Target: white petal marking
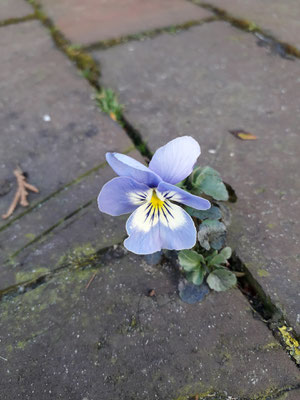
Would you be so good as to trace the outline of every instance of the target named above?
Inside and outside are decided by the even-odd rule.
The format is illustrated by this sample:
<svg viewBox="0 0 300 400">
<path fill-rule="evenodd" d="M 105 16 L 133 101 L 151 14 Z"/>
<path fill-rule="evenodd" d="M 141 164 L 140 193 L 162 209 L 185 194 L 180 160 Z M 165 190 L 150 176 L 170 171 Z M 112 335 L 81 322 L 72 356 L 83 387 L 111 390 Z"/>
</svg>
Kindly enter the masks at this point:
<svg viewBox="0 0 300 400">
<path fill-rule="evenodd" d="M 135 205 L 140 205 L 146 202 L 146 201 L 149 202 L 151 198 L 152 193 L 152 189 L 147 190 L 149 191 L 139 191 L 126 193 L 129 199 L 130 202 Z"/>
<path fill-rule="evenodd" d="M 171 202 L 167 199 L 178 193 L 170 192 L 165 196 L 157 191 L 150 189 L 148 193 L 140 192 L 142 193 L 130 193 L 130 200 L 136 204 L 141 206 L 137 208 L 132 215 L 129 231 L 136 230 L 146 233 L 158 223 L 160 223 L 174 231 L 185 224 L 185 217 L 182 208 Z M 161 204 L 157 203 L 157 198 L 161 200 Z M 157 197 L 155 200 L 155 194 L 156 193 Z"/>
</svg>

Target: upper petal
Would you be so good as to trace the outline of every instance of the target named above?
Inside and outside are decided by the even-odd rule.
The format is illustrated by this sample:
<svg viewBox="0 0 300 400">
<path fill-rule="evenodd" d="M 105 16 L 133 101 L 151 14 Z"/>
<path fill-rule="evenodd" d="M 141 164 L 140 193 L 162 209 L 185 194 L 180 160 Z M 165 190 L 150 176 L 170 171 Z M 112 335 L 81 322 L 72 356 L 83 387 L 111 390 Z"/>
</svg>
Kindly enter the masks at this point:
<svg viewBox="0 0 300 400">
<path fill-rule="evenodd" d="M 151 191 L 147 186 L 141 183 L 137 182 L 130 178 L 126 177 L 118 177 L 111 180 L 104 185 L 100 192 L 97 200 L 100 211 L 107 213 L 107 214 L 115 216 L 132 212 L 138 207 L 146 201 L 147 197 Z"/>
<path fill-rule="evenodd" d="M 116 173 L 120 176 L 125 176 L 130 177 L 137 181 L 145 184 L 150 187 L 156 187 L 161 180 L 161 179 L 157 174 L 141 163 L 134 159 L 129 156 L 118 153 L 106 153 L 106 159 L 108 163 Z"/>
<path fill-rule="evenodd" d="M 207 200 L 201 197 L 193 195 L 185 191 L 180 188 L 170 184 L 164 182 L 160 182 L 158 186 L 158 193 L 161 193 L 162 197 L 168 200 L 178 202 L 194 208 L 198 210 L 206 210 L 211 207 L 211 203 Z"/>
<path fill-rule="evenodd" d="M 149 168 L 161 177 L 166 182 L 173 184 L 175 184 L 181 181 L 190 175 L 197 160 L 201 152 L 198 142 L 190 136 L 182 136 L 184 137 L 179 137 L 171 141 L 157 150 L 154 155 L 149 165 Z"/>
</svg>

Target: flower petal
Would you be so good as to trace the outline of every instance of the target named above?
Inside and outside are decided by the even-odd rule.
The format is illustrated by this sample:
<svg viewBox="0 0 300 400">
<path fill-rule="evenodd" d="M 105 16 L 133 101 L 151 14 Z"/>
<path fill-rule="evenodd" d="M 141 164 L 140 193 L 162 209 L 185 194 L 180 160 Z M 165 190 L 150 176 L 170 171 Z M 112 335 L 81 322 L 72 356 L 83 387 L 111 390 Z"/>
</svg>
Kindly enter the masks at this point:
<svg viewBox="0 0 300 400">
<path fill-rule="evenodd" d="M 193 247 L 196 242 L 196 230 L 193 222 L 190 216 L 180 207 L 167 201 L 167 208 L 154 216 L 148 215 L 149 204 L 145 204 L 139 207 L 129 218 L 126 225 L 126 229 L 129 236 L 124 242 L 125 247 L 130 251 L 137 254 L 151 254 L 162 249 L 179 250 Z"/>
<path fill-rule="evenodd" d="M 157 192 L 158 190 L 158 195 L 161 194 L 163 198 L 172 201 L 178 202 L 194 208 L 198 210 L 206 210 L 211 207 L 211 203 L 207 200 L 201 197 L 193 195 L 185 191 L 180 188 L 170 184 L 162 182 L 158 185 Z"/>
<path fill-rule="evenodd" d="M 137 181 L 145 184 L 151 187 L 156 187 L 161 180 L 161 179 L 157 174 L 141 163 L 134 159 L 126 155 L 118 153 L 106 153 L 106 159 L 108 163 L 116 173 L 120 176 L 125 176 L 130 177 Z"/>
<path fill-rule="evenodd" d="M 115 216 L 132 212 L 147 200 L 147 196 L 153 192 L 145 185 L 127 177 L 118 177 L 111 180 L 104 185 L 100 192 L 97 200 L 100 211 Z"/>
<path fill-rule="evenodd" d="M 182 136 L 171 141 L 164 146 L 160 147 L 155 153 L 149 165 L 149 168 L 161 177 L 166 182 L 173 184 L 175 184 L 181 181 L 190 175 L 197 160 L 201 152 L 198 142 L 189 136 Z"/>
</svg>

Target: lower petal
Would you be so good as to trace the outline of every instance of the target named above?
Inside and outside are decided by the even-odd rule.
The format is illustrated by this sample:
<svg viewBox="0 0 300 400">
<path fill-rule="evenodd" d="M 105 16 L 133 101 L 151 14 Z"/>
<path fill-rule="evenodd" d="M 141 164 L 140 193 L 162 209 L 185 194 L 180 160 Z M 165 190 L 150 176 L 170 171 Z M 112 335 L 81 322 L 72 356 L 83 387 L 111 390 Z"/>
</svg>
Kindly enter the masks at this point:
<svg viewBox="0 0 300 400">
<path fill-rule="evenodd" d="M 192 248 L 196 242 L 196 230 L 192 219 L 182 208 L 174 204 L 167 202 L 166 206 L 160 212 L 158 218 L 157 214 L 153 219 L 147 217 L 147 204 L 140 206 L 129 218 L 126 225 L 126 229 L 129 236 L 124 242 L 125 247 L 130 251 L 137 254 L 151 254 L 162 249 L 177 250 Z"/>
<path fill-rule="evenodd" d="M 172 221 L 166 221 L 163 217 L 160 222 L 160 237 L 162 248 L 172 250 L 178 250 L 189 249 L 195 246 L 196 242 L 196 229 L 194 223 L 192 219 L 181 207 L 171 203 L 171 208 L 170 210 L 174 218 Z"/>
<path fill-rule="evenodd" d="M 129 236 L 124 242 L 124 246 L 130 251 L 136 254 L 142 255 L 143 254 L 151 254 L 161 250 L 162 249 L 160 237 L 159 225 L 157 224 L 151 228 L 148 232 L 141 232 L 137 230 L 133 231 Z"/>
</svg>

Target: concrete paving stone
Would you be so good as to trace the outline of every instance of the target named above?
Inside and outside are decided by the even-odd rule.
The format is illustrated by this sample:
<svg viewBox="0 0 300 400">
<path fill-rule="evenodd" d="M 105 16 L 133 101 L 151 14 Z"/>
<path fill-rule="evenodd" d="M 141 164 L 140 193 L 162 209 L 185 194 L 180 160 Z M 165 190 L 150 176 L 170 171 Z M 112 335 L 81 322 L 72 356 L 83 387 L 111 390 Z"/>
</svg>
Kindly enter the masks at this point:
<svg viewBox="0 0 300 400">
<path fill-rule="evenodd" d="M 299 400 L 300 398 L 300 391 L 299 389 L 297 390 L 290 391 L 286 393 L 284 393 L 280 398 L 279 396 L 278 400 Z"/>
<path fill-rule="evenodd" d="M 299 189 L 300 150 L 299 133 L 300 118 L 299 99 L 300 91 L 299 62 L 287 60 L 268 53 L 265 49 L 257 46 L 254 36 L 235 29 L 225 22 L 212 22 L 172 36 L 165 34 L 143 43 L 130 43 L 107 50 L 94 52 L 94 56 L 102 65 L 102 84 L 119 92 L 121 102 L 125 105 L 126 117 L 140 132 L 152 150 L 180 135 L 191 135 L 198 140 L 202 148 L 201 165 L 211 165 L 221 172 L 224 180 L 232 185 L 238 195 L 238 202 L 232 206 L 233 219 L 229 242 L 271 299 L 285 314 L 294 327 L 300 332 L 299 258 L 300 216 Z M 233 129 L 243 129 L 257 135 L 257 141 L 241 141 L 228 132 Z"/>
<path fill-rule="evenodd" d="M 247 19 L 272 34 L 281 41 L 284 41 L 295 46 L 300 50 L 300 9 L 298 0 L 287 0 L 285 1 L 277 0 L 206 0 L 203 2 L 218 7 L 233 15 L 243 19 Z"/>
<path fill-rule="evenodd" d="M 22 0 L 1 0 L 0 3 L 0 22 L 13 18 L 20 18 L 34 13 L 33 9 L 26 1 Z M 2 30 L 1 33 L 3 32 Z"/>
<path fill-rule="evenodd" d="M 0 398 L 6 400 L 27 399 L 102 400 L 120 399 L 163 400 L 185 399 L 195 395 L 219 393 L 228 398 L 250 398 L 279 389 L 295 387 L 299 381 L 298 369 L 274 339 L 271 333 L 261 321 L 253 318 L 248 302 L 237 289 L 222 294 L 210 293 L 203 303 L 189 305 L 181 302 L 176 291 L 177 281 L 175 270 L 167 264 L 157 267 L 149 267 L 140 257 L 125 253 L 118 248 L 102 256 L 97 265 L 74 271 L 63 270 L 48 281 L 32 290 L 18 296 L 4 299 L 0 304 L 0 371 L 1 375 Z M 155 297 L 147 297 L 148 289 L 155 289 Z M 95 278 L 87 289 L 87 284 L 96 272 Z"/>
<path fill-rule="evenodd" d="M 101 113 L 91 98 L 93 92 L 91 88 L 68 59 L 56 49 L 47 31 L 36 20 L 24 23 L 1 28 L 0 42 L 1 54 L 0 89 L 1 94 L 0 105 L 1 144 L 0 149 L 0 216 L 6 212 L 14 196 L 16 186 L 13 171 L 18 164 L 28 175 L 29 181 L 40 189 L 39 194 L 30 194 L 28 198 L 31 204 L 36 204 L 63 187 L 68 183 L 82 174 L 105 161 L 105 152 L 111 150 L 124 151 L 133 145 L 123 130 L 107 116 Z M 13 217 L 23 212 L 24 208 L 19 206 Z M 1 219 L 0 228 L 10 221 Z"/>
<path fill-rule="evenodd" d="M 97 196 L 102 186 L 109 180 L 116 176 L 110 167 L 106 166 L 48 201 L 40 207 L 35 209 L 14 223 L 0 234 L 0 239 L 2 251 L 0 262 L 2 266 L 0 270 L 0 290 L 34 279 L 57 268 L 71 257 L 76 260 L 79 256 L 89 255 L 112 245 L 122 242 L 126 235 L 125 224 L 128 216 L 112 217 L 99 212 L 96 201 Z M 130 156 L 138 159 L 137 152 L 130 152 Z M 89 205 L 85 205 L 91 201 Z"/>
<path fill-rule="evenodd" d="M 143 31 L 186 22 L 190 20 L 198 20 L 212 15 L 211 13 L 183 0 L 87 0 L 83 2 L 80 0 L 40 0 L 47 15 L 51 17 L 55 24 L 72 42 L 85 45 L 100 41 L 136 33 Z"/>
</svg>

